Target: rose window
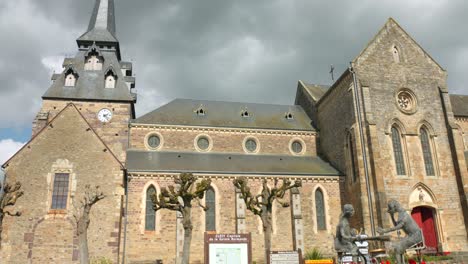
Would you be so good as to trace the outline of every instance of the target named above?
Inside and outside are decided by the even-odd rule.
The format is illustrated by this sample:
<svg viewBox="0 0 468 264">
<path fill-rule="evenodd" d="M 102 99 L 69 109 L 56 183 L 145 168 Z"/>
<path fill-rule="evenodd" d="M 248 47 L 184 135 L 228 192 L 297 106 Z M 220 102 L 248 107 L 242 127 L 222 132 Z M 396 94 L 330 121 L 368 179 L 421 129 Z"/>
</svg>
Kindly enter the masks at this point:
<svg viewBox="0 0 468 264">
<path fill-rule="evenodd" d="M 397 93 L 396 100 L 397 105 L 399 109 L 403 112 L 407 114 L 411 114 L 415 112 L 416 112 L 417 101 L 415 96 L 413 92 L 411 90 L 407 89 L 402 89 Z"/>
</svg>

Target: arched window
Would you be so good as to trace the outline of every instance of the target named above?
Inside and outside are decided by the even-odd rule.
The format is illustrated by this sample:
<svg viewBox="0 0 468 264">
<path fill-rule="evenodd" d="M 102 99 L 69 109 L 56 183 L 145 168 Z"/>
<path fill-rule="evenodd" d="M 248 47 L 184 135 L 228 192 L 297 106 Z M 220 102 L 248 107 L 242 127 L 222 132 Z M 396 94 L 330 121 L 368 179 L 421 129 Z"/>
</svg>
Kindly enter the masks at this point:
<svg viewBox="0 0 468 264">
<path fill-rule="evenodd" d="M 400 133 L 397 128 L 394 125 L 391 129 L 392 135 L 392 141 L 394 156 L 395 163 L 397 174 L 398 175 L 406 175 L 406 171 L 405 166 L 403 152 L 401 141 Z"/>
<path fill-rule="evenodd" d="M 400 61 L 400 56 L 398 48 L 395 46 L 394 45 L 392 49 L 392 53 L 394 61 L 394 62 L 399 63 Z"/>
<path fill-rule="evenodd" d="M 145 230 L 148 231 L 154 231 L 156 226 L 156 213 L 154 209 L 153 208 L 153 204 L 151 199 L 152 195 L 156 194 L 156 190 L 154 186 L 152 185 L 147 189 L 146 194 L 146 200 L 145 221 Z"/>
<path fill-rule="evenodd" d="M 105 84 L 105 88 L 115 88 L 115 77 L 113 75 L 109 75 L 106 77 Z"/>
<path fill-rule="evenodd" d="M 97 53 L 92 53 L 92 55 L 88 56 L 86 59 L 85 65 L 84 68 L 86 70 L 102 70 L 102 62 L 103 62 L 102 58 L 98 57 Z"/>
<path fill-rule="evenodd" d="M 208 231 L 216 231 L 216 196 L 215 192 L 213 188 L 210 188 L 206 191 L 205 196 L 205 206 L 207 206 L 207 211 L 205 211 L 205 230 Z"/>
<path fill-rule="evenodd" d="M 432 154 L 430 145 L 429 136 L 426 129 L 422 126 L 420 129 L 420 138 L 423 155 L 425 165 L 426 175 L 431 176 L 435 176 L 435 172 L 433 164 Z"/>
<path fill-rule="evenodd" d="M 317 230 L 326 230 L 326 224 L 325 209 L 325 205 L 324 196 L 322 191 L 319 187 L 315 192 L 315 200 L 316 214 Z"/>
<path fill-rule="evenodd" d="M 65 86 L 70 87 L 74 87 L 76 82 L 76 78 L 74 74 L 72 73 L 68 73 L 66 76 L 65 82 Z"/>
<path fill-rule="evenodd" d="M 355 181 L 356 183 L 358 173 L 357 169 L 356 162 L 354 143 L 353 137 L 351 133 L 348 133 L 347 138 L 347 144 L 350 169 L 349 172 L 351 175 L 354 183 Z"/>
</svg>

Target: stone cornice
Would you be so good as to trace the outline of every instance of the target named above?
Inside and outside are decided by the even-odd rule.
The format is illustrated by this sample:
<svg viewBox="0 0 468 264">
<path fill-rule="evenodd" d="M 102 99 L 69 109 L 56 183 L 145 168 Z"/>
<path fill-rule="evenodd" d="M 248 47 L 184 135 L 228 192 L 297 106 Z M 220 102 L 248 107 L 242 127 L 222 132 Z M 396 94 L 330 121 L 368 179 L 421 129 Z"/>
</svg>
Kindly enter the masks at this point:
<svg viewBox="0 0 468 264">
<path fill-rule="evenodd" d="M 184 126 L 180 125 L 173 125 L 151 124 L 137 124 L 133 123 L 129 125 L 131 129 L 156 129 L 170 131 L 181 131 L 204 132 L 210 132 L 233 133 L 260 134 L 263 135 L 291 135 L 310 136 L 314 136 L 318 133 L 315 131 L 310 131 L 288 130 L 259 129 L 243 128 L 215 127 Z"/>
<path fill-rule="evenodd" d="M 335 183 L 344 182 L 345 178 L 342 176 L 295 176 L 287 175 L 289 176 L 267 175 L 260 175 L 226 174 L 203 174 L 193 173 L 197 176 L 202 179 L 207 179 L 224 180 L 232 180 L 241 177 L 256 180 L 261 180 L 265 179 L 269 180 L 286 178 L 292 181 L 296 180 L 300 180 L 304 182 L 329 183 Z M 174 175 L 178 175 L 180 173 L 165 173 L 133 172 L 129 172 L 128 176 L 130 180 L 135 179 L 151 179 L 155 177 L 161 178 L 164 180 L 173 179 Z"/>
</svg>

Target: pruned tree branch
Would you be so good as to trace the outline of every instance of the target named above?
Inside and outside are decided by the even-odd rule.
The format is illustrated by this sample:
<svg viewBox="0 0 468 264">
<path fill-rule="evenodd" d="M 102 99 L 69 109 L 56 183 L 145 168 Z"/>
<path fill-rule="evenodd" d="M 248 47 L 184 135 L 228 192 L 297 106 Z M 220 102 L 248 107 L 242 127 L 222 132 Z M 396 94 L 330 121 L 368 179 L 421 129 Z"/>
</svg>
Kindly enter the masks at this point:
<svg viewBox="0 0 468 264">
<path fill-rule="evenodd" d="M 184 230 L 184 239 L 182 260 L 181 263 L 186 264 L 190 263 L 189 259 L 190 247 L 192 236 L 192 231 L 193 227 L 191 217 L 192 204 L 193 200 L 196 200 L 198 205 L 206 211 L 208 208 L 202 205 L 200 200 L 203 199 L 205 193 L 211 186 L 211 180 L 205 178 L 197 183 L 197 177 L 190 173 L 183 173 L 174 177 L 174 181 L 175 185 L 171 185 L 166 188 L 162 188 L 159 195 L 154 194 L 150 197 L 153 204 L 153 209 L 156 211 L 164 209 L 180 212 L 183 218 L 182 222 Z"/>
<path fill-rule="evenodd" d="M 25 193 L 21 189 L 21 182 L 16 182 L 13 186 L 7 183 L 1 184 L 0 182 L 0 194 L 3 187 L 3 192 L 0 196 L 0 246 L 1 248 L 1 243 L 3 227 L 3 220 L 5 215 L 17 217 L 21 215 L 21 212 L 17 211 L 13 213 L 9 211 L 7 207 L 14 206 L 18 199 Z"/>
</svg>

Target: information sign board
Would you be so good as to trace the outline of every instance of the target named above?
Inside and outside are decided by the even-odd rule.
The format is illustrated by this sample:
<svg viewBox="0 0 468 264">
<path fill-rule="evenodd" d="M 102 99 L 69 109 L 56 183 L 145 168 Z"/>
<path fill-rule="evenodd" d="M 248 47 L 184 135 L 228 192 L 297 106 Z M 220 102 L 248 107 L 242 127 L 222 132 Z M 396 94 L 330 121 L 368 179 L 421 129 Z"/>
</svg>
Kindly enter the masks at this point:
<svg viewBox="0 0 468 264">
<path fill-rule="evenodd" d="M 251 255 L 251 238 L 250 234 L 215 234 L 205 233 L 205 264 L 248 264 L 252 262 Z"/>
</svg>

